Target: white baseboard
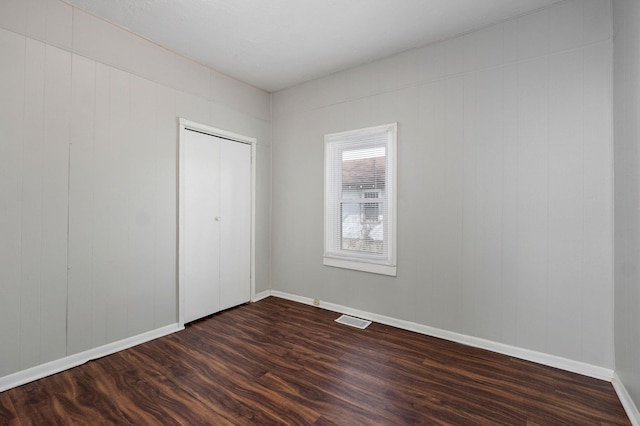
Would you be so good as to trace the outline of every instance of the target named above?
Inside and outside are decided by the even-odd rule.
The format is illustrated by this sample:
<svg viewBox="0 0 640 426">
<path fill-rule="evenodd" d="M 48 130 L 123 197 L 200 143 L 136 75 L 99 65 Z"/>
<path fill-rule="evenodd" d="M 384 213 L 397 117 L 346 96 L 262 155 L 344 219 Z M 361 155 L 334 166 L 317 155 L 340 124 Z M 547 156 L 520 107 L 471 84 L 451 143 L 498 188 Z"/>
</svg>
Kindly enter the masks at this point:
<svg viewBox="0 0 640 426">
<path fill-rule="evenodd" d="M 255 294 L 251 301 L 252 302 L 256 302 L 271 296 L 271 290 L 266 290 L 259 293 Z"/>
<path fill-rule="evenodd" d="M 612 382 L 624 408 L 634 426 L 640 426 L 640 414 L 626 389 L 613 370 L 560 357 L 444 330 L 355 309 L 340 305 L 321 301 L 318 307 L 328 310 L 357 317 L 411 331 L 491 351 L 596 378 Z M 184 329 L 176 323 L 66 357 L 8 375 L 0 378 L 0 392 L 19 386 L 24 384 L 80 365 L 90 361 Z M 255 295 L 252 302 L 256 302 L 270 296 L 286 299 L 313 306 L 313 299 L 274 290 L 266 290 Z"/>
<path fill-rule="evenodd" d="M 630 421 L 633 426 L 640 426 L 640 412 L 628 392 L 626 388 L 616 373 L 614 373 L 612 384 L 621 402 Z"/>
<path fill-rule="evenodd" d="M 75 354 L 8 375 L 0 378 L 0 392 L 25 384 L 80 365 L 92 360 L 124 350 L 142 343 L 182 330 L 185 327 L 181 327 L 177 324 L 173 324 L 156 329 L 79 353 Z"/>
<path fill-rule="evenodd" d="M 419 333 L 499 353 L 521 359 L 608 381 L 612 381 L 614 374 L 613 370 L 557 356 L 492 341 L 449 331 L 394 318 L 359 310 L 336 304 L 320 301 L 319 307 L 336 312 L 349 315 Z M 272 290 L 270 295 L 310 305 L 313 305 L 313 299 Z"/>
</svg>

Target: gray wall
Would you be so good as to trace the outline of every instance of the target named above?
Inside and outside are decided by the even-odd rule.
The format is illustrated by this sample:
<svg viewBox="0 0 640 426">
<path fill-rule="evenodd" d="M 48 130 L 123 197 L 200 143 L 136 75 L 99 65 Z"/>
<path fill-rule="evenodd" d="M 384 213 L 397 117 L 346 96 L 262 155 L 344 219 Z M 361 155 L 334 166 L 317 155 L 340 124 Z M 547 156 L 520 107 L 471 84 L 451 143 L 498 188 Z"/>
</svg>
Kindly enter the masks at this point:
<svg viewBox="0 0 640 426">
<path fill-rule="evenodd" d="M 612 156 L 610 88 L 611 49 L 610 2 L 598 0 L 575 0 L 487 28 L 273 94 L 272 289 L 324 301 L 613 369 Z M 398 274 L 395 278 L 323 266 L 323 134 L 398 121 Z"/>
<path fill-rule="evenodd" d="M 614 104 L 615 214 L 615 359 L 616 371 L 636 405 L 640 408 L 640 233 L 640 218 L 638 212 L 640 208 L 640 161 L 638 152 L 640 148 L 640 25 L 640 2 L 633 0 L 615 0 L 613 4 L 614 60 Z"/>
<path fill-rule="evenodd" d="M 0 234 L 0 377 L 8 374 L 176 322 L 176 186 L 177 116 L 257 138 L 257 250 L 256 269 L 257 291 L 269 289 L 270 241 L 270 95 L 197 64 L 56 0 L 3 0 L 0 4 Z"/>
</svg>

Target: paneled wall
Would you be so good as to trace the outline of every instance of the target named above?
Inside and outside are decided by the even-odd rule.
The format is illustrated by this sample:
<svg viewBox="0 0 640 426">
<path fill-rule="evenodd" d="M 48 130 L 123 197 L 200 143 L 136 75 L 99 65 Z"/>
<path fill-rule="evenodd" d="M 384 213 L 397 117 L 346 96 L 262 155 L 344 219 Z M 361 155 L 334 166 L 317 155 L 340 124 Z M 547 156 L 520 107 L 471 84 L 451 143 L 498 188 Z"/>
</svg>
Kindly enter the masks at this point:
<svg viewBox="0 0 640 426">
<path fill-rule="evenodd" d="M 71 55 L 67 52 L 0 29 L 0 94 L 0 171 L 0 329 L 0 375 L 62 357 L 66 354 L 67 230 L 69 149 L 68 140 L 70 121 Z"/>
<path fill-rule="evenodd" d="M 464 35 L 273 94 L 273 184 L 272 275 L 273 289 L 574 360 L 613 369 L 612 158 L 610 87 L 611 49 L 610 2 L 598 0 L 573 0 Z M 398 121 L 398 274 L 395 278 L 323 266 L 323 134 Z"/>
<path fill-rule="evenodd" d="M 257 231 L 256 291 L 269 289 L 270 111 L 268 94 L 187 60 L 57 0 L 8 0 L 0 2 L 0 231 L 0 377 L 177 322 L 176 243 L 177 120 L 178 116 L 257 138 Z"/>
<path fill-rule="evenodd" d="M 640 218 L 638 214 L 640 207 L 640 66 L 640 3 L 632 0 L 615 0 L 613 5 L 614 63 L 614 95 L 615 199 L 615 356 L 616 372 L 624 384 L 636 407 L 640 407 Z"/>
</svg>

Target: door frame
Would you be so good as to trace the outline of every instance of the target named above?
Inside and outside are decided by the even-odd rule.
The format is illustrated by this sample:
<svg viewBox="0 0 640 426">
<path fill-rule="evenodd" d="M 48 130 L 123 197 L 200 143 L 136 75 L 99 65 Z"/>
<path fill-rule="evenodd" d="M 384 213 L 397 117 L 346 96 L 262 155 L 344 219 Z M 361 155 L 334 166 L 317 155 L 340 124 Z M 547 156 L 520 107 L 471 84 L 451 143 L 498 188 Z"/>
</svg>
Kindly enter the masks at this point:
<svg viewBox="0 0 640 426">
<path fill-rule="evenodd" d="M 177 219 L 177 252 L 178 252 L 176 269 L 177 273 L 177 299 L 178 323 L 180 327 L 184 327 L 185 298 L 184 283 L 184 270 L 180 266 L 184 264 L 184 191 L 182 187 L 184 180 L 183 172 L 185 168 L 183 163 L 184 159 L 184 146 L 182 142 L 186 137 L 186 132 L 194 131 L 240 143 L 249 144 L 251 148 L 251 175 L 250 179 L 251 185 L 251 211 L 250 216 L 251 220 L 250 265 L 250 300 L 255 300 L 255 219 L 256 211 L 255 207 L 256 193 L 256 149 L 257 139 L 192 121 L 179 117 L 178 123 L 179 127 L 177 161 L 177 202 L 178 206 Z"/>
</svg>

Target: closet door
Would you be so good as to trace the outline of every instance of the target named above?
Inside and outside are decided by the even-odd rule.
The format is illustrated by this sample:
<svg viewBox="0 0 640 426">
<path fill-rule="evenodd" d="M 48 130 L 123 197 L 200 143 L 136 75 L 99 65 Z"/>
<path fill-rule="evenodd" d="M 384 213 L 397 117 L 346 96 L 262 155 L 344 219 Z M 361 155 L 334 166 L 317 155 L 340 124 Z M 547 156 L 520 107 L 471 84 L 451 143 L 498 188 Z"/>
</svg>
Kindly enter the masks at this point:
<svg viewBox="0 0 640 426">
<path fill-rule="evenodd" d="M 251 289 L 250 273 L 251 265 L 251 145 L 193 131 L 187 130 L 181 140 L 180 178 L 181 228 L 181 242 L 180 264 L 182 287 L 184 294 L 184 323 L 188 322 L 249 301 Z"/>
<path fill-rule="evenodd" d="M 185 139 L 181 141 L 182 190 L 183 238 L 181 265 L 184 281 L 184 295 L 185 323 L 219 311 L 220 275 L 220 155 L 221 147 L 219 138 L 187 130 Z"/>
<path fill-rule="evenodd" d="M 222 202 L 220 208 L 221 241 L 220 248 L 220 311 L 250 301 L 250 295 L 251 200 L 251 145 L 227 140 L 221 140 L 221 158 L 220 179 L 221 183 L 220 192 Z"/>
</svg>

